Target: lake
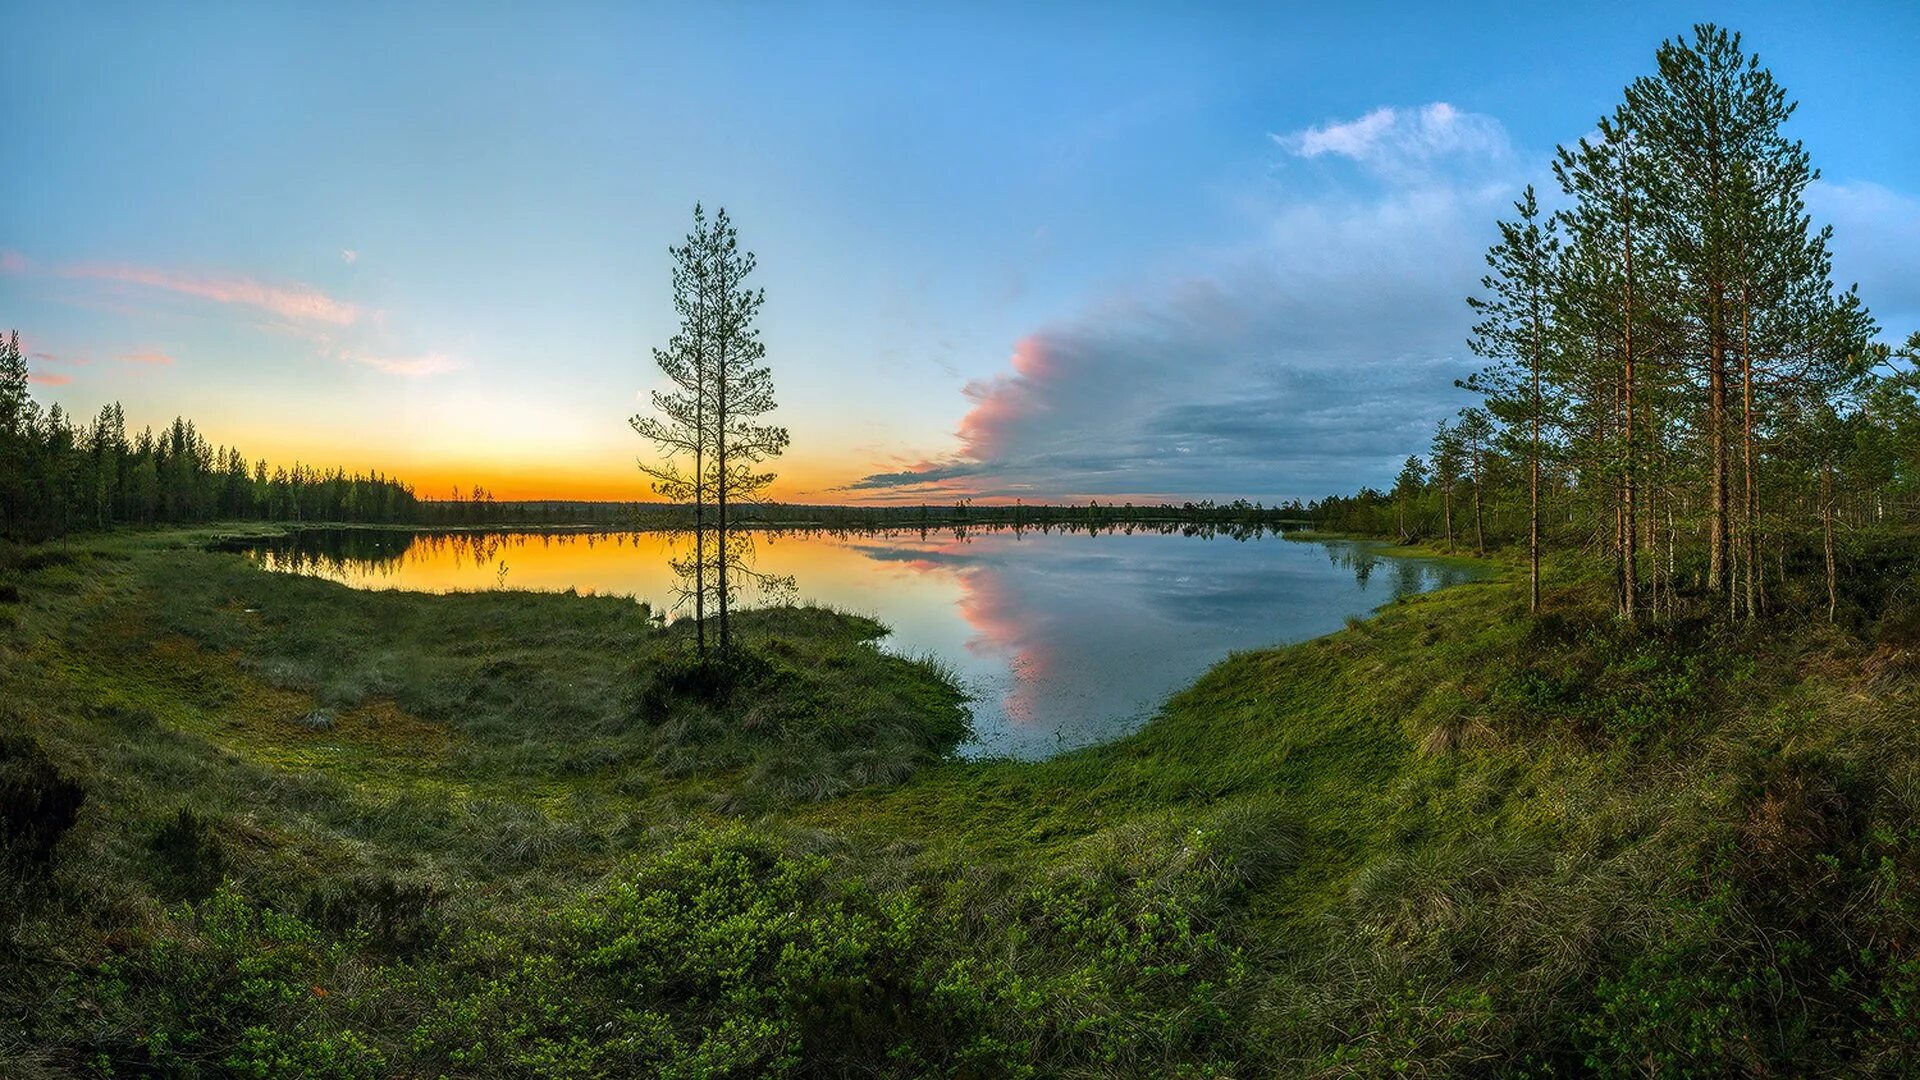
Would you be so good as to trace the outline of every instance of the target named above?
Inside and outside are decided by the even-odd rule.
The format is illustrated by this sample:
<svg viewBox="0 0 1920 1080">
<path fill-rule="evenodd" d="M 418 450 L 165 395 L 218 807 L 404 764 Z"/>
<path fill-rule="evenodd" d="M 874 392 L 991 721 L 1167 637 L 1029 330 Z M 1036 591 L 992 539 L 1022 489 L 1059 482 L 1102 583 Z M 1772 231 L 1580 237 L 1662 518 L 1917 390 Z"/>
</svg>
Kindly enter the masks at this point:
<svg viewBox="0 0 1920 1080">
<path fill-rule="evenodd" d="M 1383 555 L 1364 542 L 1290 539 L 1262 530 L 1225 535 L 1193 530 L 1049 531 L 973 527 L 963 531 L 838 534 L 791 531 L 757 533 L 756 567 L 764 573 L 793 576 L 799 599 L 874 616 L 892 628 L 882 647 L 908 656 L 932 655 L 950 666 L 971 695 L 976 735 L 961 753 L 1031 759 L 1120 736 L 1146 723 L 1165 699 L 1232 652 L 1318 637 L 1396 598 L 1479 577 L 1480 570 L 1462 562 Z M 266 569 L 313 574 L 356 587 L 436 592 L 504 588 L 624 595 L 671 608 L 676 585 L 667 561 L 686 536 L 667 532 L 559 533 L 434 533 L 359 529 L 305 530 L 261 544 L 249 555 Z"/>
</svg>

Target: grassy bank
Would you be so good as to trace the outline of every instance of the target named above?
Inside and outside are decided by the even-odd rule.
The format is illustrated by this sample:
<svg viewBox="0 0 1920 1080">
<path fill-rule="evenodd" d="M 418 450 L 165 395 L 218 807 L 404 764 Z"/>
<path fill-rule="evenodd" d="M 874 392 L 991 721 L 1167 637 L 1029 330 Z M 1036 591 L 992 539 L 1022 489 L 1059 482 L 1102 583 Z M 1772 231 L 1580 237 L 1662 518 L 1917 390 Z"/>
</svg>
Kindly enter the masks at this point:
<svg viewBox="0 0 1920 1080">
<path fill-rule="evenodd" d="M 957 763 L 941 757 L 964 732 L 960 700 L 940 672 L 878 652 L 869 620 L 802 608 L 745 617 L 751 673 L 729 698 L 714 700 L 688 681 L 685 638 L 624 599 L 499 592 L 431 597 L 266 574 L 204 546 L 211 534 L 159 532 L 8 551 L 0 577 L 0 809 L 6 816 L 0 1070 L 8 1075 L 1436 1075 L 1901 1073 L 1919 1042 L 1920 735 L 1912 727 L 1920 667 L 1900 610 L 1854 610 L 1849 626 L 1781 622 L 1738 635 L 1701 620 L 1630 632 L 1608 616 L 1605 587 L 1570 564 L 1550 565 L 1545 616 L 1529 620 L 1517 574 L 1410 599 L 1328 638 L 1226 659 L 1132 737 L 1040 763 Z"/>
</svg>

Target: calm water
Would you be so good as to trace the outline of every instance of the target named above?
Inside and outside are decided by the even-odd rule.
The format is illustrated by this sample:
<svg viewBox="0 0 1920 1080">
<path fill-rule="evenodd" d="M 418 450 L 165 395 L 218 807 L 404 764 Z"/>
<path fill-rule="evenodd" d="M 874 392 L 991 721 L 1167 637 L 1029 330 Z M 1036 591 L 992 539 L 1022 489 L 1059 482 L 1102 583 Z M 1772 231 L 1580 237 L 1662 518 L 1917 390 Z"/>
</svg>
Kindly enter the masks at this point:
<svg viewBox="0 0 1920 1080">
<path fill-rule="evenodd" d="M 1476 577 L 1473 568 L 1433 560 L 1384 557 L 1354 542 L 1292 541 L 1272 534 L 1238 538 L 1144 531 L 1098 534 L 974 529 L 963 534 L 908 531 L 858 535 L 772 533 L 759 535 L 757 567 L 770 574 L 794 575 L 801 599 L 874 615 L 893 629 L 883 646 L 906 655 L 933 654 L 953 666 L 972 695 L 976 738 L 963 753 L 1033 758 L 1119 736 L 1143 724 L 1166 698 L 1230 652 L 1321 636 L 1395 598 Z M 668 608 L 675 593 L 667 558 L 685 538 L 671 533 L 557 534 L 416 534 L 367 530 L 309 530 L 259 548 L 251 556 L 268 569 L 315 574 L 356 587 L 433 591 L 508 588 L 628 595 Z"/>
</svg>

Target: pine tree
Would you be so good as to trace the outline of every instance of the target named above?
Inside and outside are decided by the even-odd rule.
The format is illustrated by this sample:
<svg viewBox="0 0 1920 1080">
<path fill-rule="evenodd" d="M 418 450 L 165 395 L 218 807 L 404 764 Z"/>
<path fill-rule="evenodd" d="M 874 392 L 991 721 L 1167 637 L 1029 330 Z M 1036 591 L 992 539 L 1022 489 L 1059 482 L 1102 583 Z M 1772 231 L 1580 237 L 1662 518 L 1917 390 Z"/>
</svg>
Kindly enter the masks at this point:
<svg viewBox="0 0 1920 1080">
<path fill-rule="evenodd" d="M 1406 458 L 1395 485 L 1397 524 L 1401 542 L 1409 542 L 1412 538 L 1406 523 L 1406 513 L 1408 502 L 1420 493 L 1426 482 L 1426 471 L 1420 457 L 1410 455 Z"/>
<path fill-rule="evenodd" d="M 1673 262 L 1690 352 L 1702 360 L 1706 377 L 1705 421 L 1701 426 L 1708 477 L 1709 590 L 1731 594 L 1732 544 L 1729 378 L 1738 353 L 1741 327 L 1740 282 L 1751 262 L 1752 231 L 1743 226 L 1743 187 L 1764 192 L 1803 183 L 1809 172 L 1803 147 L 1780 130 L 1795 109 L 1769 71 L 1742 49 L 1739 35 L 1702 23 L 1689 40 L 1663 42 L 1656 57 L 1656 74 L 1637 78 L 1626 90 L 1626 104 L 1647 153 L 1646 199 L 1660 209 L 1653 222 L 1663 257 Z"/>
<path fill-rule="evenodd" d="M 755 322 L 764 301 L 764 291 L 747 285 L 747 279 L 757 267 L 756 255 L 739 247 L 736 231 L 723 208 L 717 213 L 709 237 L 709 271 L 712 290 L 711 384 L 713 407 L 713 488 L 717 514 L 719 642 L 723 654 L 731 649 L 729 610 L 733 587 L 728 577 L 755 577 L 765 588 L 784 581 L 755 573 L 748 564 L 751 544 L 735 542 L 729 508 L 761 498 L 776 477 L 772 472 L 759 471 L 764 462 L 783 453 L 790 439 L 786 428 L 758 423 L 758 418 L 775 409 L 770 369 L 763 365 L 766 350 Z"/>
<path fill-rule="evenodd" d="M 12 331 L 0 344 L 0 535 L 21 535 L 28 526 L 30 492 L 27 487 L 38 426 L 38 410 L 29 393 L 28 371 L 17 331 Z"/>
<path fill-rule="evenodd" d="M 1486 398 L 1486 408 L 1512 432 L 1524 433 L 1523 450 L 1529 477 L 1529 530 L 1530 610 L 1538 610 L 1540 553 L 1540 482 L 1549 429 L 1555 412 L 1546 377 L 1549 346 L 1554 334 L 1552 293 L 1559 247 L 1555 223 L 1550 217 L 1544 223 L 1534 189 L 1529 185 L 1516 205 L 1518 221 L 1499 223 L 1502 240 L 1485 255 L 1491 272 L 1481 280 L 1488 296 L 1467 299 L 1479 319 L 1470 345 L 1476 353 L 1496 362 L 1462 384 Z M 1478 486 L 1476 478 L 1476 531 L 1479 527 Z"/>
<path fill-rule="evenodd" d="M 1443 519 L 1448 552 L 1454 551 L 1453 496 L 1460 477 L 1463 450 L 1458 432 L 1444 420 L 1437 424 L 1429 455 L 1433 470 L 1434 479 L 1440 490 L 1442 498 Z"/>
<path fill-rule="evenodd" d="M 681 329 L 654 358 L 675 388 L 653 395 L 658 416 L 633 416 L 631 426 L 662 449 L 662 461 L 641 464 L 659 495 L 694 504 L 694 556 L 675 565 L 693 583 L 688 592 L 695 606 L 698 650 L 704 657 L 706 600 L 711 595 L 717 619 L 717 645 L 723 655 L 731 650 L 730 613 L 733 598 L 742 578 L 754 579 L 764 588 L 781 586 L 786 580 L 757 573 L 751 566 L 752 541 L 736 534 L 736 515 L 741 504 L 761 497 L 775 478 L 760 466 L 783 451 L 789 439 L 785 429 L 757 422 L 775 407 L 770 369 L 764 365 L 765 347 L 755 323 L 765 293 L 746 284 L 758 262 L 753 254 L 739 248 L 737 233 L 723 209 L 710 219 L 696 206 L 694 228 L 683 245 L 673 249 L 675 302 Z M 690 472 L 676 458 L 690 459 Z"/>
<path fill-rule="evenodd" d="M 680 318 L 679 327 L 664 349 L 654 348 L 653 358 L 674 389 L 652 392 L 652 402 L 659 416 L 633 416 L 628 423 L 637 433 L 655 443 L 664 456 L 658 463 L 639 462 L 640 469 L 651 478 L 653 491 L 672 501 L 692 504 L 694 556 L 675 570 L 692 585 L 686 596 L 693 603 L 697 654 L 706 655 L 707 544 L 710 471 L 707 465 L 712 444 L 712 338 L 716 321 L 713 301 L 712 236 L 703 207 L 695 204 L 693 227 L 682 245 L 669 248 L 675 309 Z M 681 459 L 689 459 L 690 468 L 682 468 Z"/>
<path fill-rule="evenodd" d="M 1494 426 L 1486 413 L 1475 407 L 1463 411 L 1457 429 L 1471 481 L 1476 553 L 1485 555 L 1485 534 L 1483 520 L 1483 494 L 1487 459 L 1495 433 Z"/>
</svg>

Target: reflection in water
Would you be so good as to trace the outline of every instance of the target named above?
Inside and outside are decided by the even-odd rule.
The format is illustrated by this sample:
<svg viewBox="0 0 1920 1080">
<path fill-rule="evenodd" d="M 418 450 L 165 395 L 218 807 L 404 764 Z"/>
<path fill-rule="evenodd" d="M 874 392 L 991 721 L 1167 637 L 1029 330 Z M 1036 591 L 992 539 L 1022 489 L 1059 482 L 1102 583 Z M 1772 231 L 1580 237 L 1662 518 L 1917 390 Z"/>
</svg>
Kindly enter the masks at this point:
<svg viewBox="0 0 1920 1080">
<path fill-rule="evenodd" d="M 1166 698 L 1230 652 L 1318 636 L 1392 599 L 1477 576 L 1470 564 L 1383 556 L 1370 546 L 1344 542 L 1296 542 L 1251 529 L 1224 531 L 1172 526 L 1097 533 L 1002 528 L 864 533 L 785 531 L 757 533 L 757 563 L 767 575 L 798 578 L 807 601 L 874 615 L 893 628 L 886 647 L 909 655 L 933 654 L 953 666 L 974 696 L 976 738 L 965 752 L 1035 757 L 1116 737 L 1141 725 Z M 356 529 L 303 531 L 262 545 L 251 556 L 267 568 L 317 575 L 358 587 L 439 591 L 505 588 L 625 595 L 671 607 L 678 586 L 670 565 L 685 537 L 675 533 L 421 533 Z"/>
</svg>

